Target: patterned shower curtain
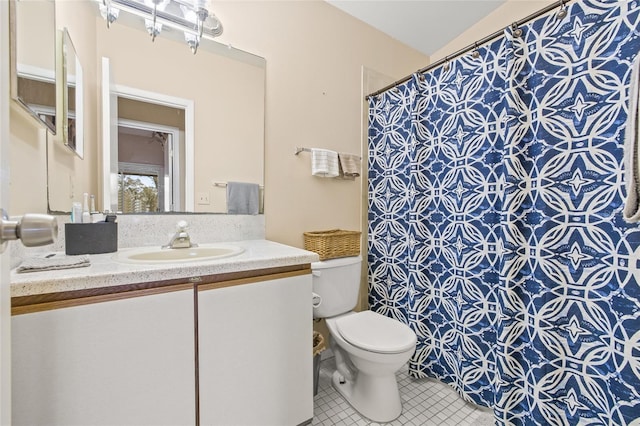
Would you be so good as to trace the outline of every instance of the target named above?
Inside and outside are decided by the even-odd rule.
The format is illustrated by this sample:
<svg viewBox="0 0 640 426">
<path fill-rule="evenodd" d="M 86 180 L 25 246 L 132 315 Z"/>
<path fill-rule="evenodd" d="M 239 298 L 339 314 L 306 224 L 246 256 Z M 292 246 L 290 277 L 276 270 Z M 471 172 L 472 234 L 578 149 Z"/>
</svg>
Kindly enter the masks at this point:
<svg viewBox="0 0 640 426">
<path fill-rule="evenodd" d="M 418 336 L 417 349 L 409 365 L 414 377 L 434 377 L 451 384 L 465 399 L 493 408 L 499 424 L 627 424 L 640 417 L 640 227 L 623 222 L 623 146 L 631 65 L 640 50 L 640 7 L 637 1 L 584 0 L 572 2 L 564 19 L 552 13 L 520 27 L 521 32 L 510 29 L 492 43 L 411 80 L 370 100 L 369 129 L 369 280 L 371 309 L 409 324 Z"/>
</svg>

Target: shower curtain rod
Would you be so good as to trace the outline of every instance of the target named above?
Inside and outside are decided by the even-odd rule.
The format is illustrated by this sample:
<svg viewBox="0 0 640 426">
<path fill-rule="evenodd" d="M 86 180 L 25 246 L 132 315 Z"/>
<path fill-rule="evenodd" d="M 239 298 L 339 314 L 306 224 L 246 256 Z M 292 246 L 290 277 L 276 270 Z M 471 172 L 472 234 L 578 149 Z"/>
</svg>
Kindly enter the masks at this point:
<svg viewBox="0 0 640 426">
<path fill-rule="evenodd" d="M 452 59 L 479 47 L 480 46 L 498 37 L 503 34 L 504 29 L 501 29 L 461 49 L 450 55 L 448 55 L 433 63 L 415 72 L 421 74 L 446 63 Z M 512 28 L 516 28 L 523 24 L 559 7 L 566 12 L 565 5 L 572 0 L 559 0 L 531 14 L 523 19 L 518 21 L 514 21 L 511 25 Z M 365 99 L 369 99 L 410 80 L 413 74 L 411 74 L 381 89 L 366 96 Z"/>
</svg>

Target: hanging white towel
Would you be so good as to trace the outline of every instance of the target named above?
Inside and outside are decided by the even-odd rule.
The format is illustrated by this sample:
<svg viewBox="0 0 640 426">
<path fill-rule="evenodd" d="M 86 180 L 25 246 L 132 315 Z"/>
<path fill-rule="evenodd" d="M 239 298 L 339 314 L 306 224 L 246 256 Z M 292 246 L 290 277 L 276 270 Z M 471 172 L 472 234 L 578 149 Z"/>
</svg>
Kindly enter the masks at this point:
<svg viewBox="0 0 640 426">
<path fill-rule="evenodd" d="M 338 156 L 337 152 L 323 149 L 311 148 L 312 158 L 311 157 L 312 175 L 322 177 L 335 177 L 339 175 Z"/>
<path fill-rule="evenodd" d="M 639 146 L 639 123 L 640 115 L 638 110 L 639 106 L 640 86 L 640 55 L 638 55 L 633 65 L 629 90 L 629 100 L 628 115 L 625 132 L 624 155 L 624 168 L 626 189 L 627 195 L 623 212 L 624 219 L 628 222 L 636 222 L 640 221 L 640 171 Z"/>
<path fill-rule="evenodd" d="M 361 160 L 360 156 L 354 154 L 338 153 L 340 170 L 340 177 L 350 180 L 354 180 L 356 177 L 360 176 L 361 164 Z"/>
</svg>

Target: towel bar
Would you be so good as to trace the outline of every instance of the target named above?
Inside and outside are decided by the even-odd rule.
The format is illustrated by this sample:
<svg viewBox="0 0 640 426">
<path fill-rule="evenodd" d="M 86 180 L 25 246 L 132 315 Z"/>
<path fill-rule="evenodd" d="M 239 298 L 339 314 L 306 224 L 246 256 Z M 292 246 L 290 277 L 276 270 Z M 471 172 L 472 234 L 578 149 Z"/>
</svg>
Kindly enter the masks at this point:
<svg viewBox="0 0 640 426">
<path fill-rule="evenodd" d="M 295 155 L 297 155 L 301 152 L 311 152 L 311 150 L 310 148 L 296 147 Z"/>
<path fill-rule="evenodd" d="M 298 155 L 301 152 L 312 152 L 312 149 L 303 147 L 296 147 L 294 155 Z M 362 157 L 358 157 L 360 158 L 361 161 L 362 159 Z"/>
<path fill-rule="evenodd" d="M 225 182 L 213 182 L 213 185 L 217 187 L 226 187 L 227 185 L 227 183 Z M 264 189 L 264 185 L 259 185 L 260 189 Z"/>
</svg>

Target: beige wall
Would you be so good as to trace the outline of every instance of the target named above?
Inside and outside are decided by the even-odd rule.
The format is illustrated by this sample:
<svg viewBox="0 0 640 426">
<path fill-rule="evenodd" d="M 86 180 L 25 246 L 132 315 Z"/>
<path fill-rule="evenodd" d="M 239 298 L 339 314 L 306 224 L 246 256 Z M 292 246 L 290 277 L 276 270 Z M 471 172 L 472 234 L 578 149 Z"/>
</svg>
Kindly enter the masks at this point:
<svg viewBox="0 0 640 426">
<path fill-rule="evenodd" d="M 25 112 L 16 104 L 12 103 L 10 115 L 10 172 L 9 187 L 10 191 L 8 213 L 15 216 L 30 212 L 47 213 L 47 171 L 46 156 L 47 132 L 41 127 L 34 125 L 35 120 Z"/>
<path fill-rule="evenodd" d="M 55 41 L 51 36 L 51 31 L 53 31 L 53 23 L 50 18 L 50 14 L 45 12 L 54 10 L 53 6 L 44 6 L 38 2 L 33 2 L 25 1 L 20 3 L 19 7 L 14 9 L 17 22 L 29 22 L 29 27 L 19 26 L 16 30 L 16 49 L 19 53 L 19 63 L 47 70 L 52 70 L 55 66 Z"/>
<path fill-rule="evenodd" d="M 361 153 L 361 124 L 363 99 L 361 91 L 362 67 L 367 67 L 396 78 L 400 78 L 426 65 L 429 61 L 426 56 L 399 43 L 322 1 L 216 1 L 215 12 L 226 28 L 221 41 L 265 57 L 267 61 L 265 162 L 265 213 L 267 238 L 294 246 L 303 247 L 303 231 L 337 228 L 360 230 L 361 178 L 353 182 L 311 177 L 310 153 L 293 154 L 296 146 L 326 148 L 344 152 Z"/>
</svg>

